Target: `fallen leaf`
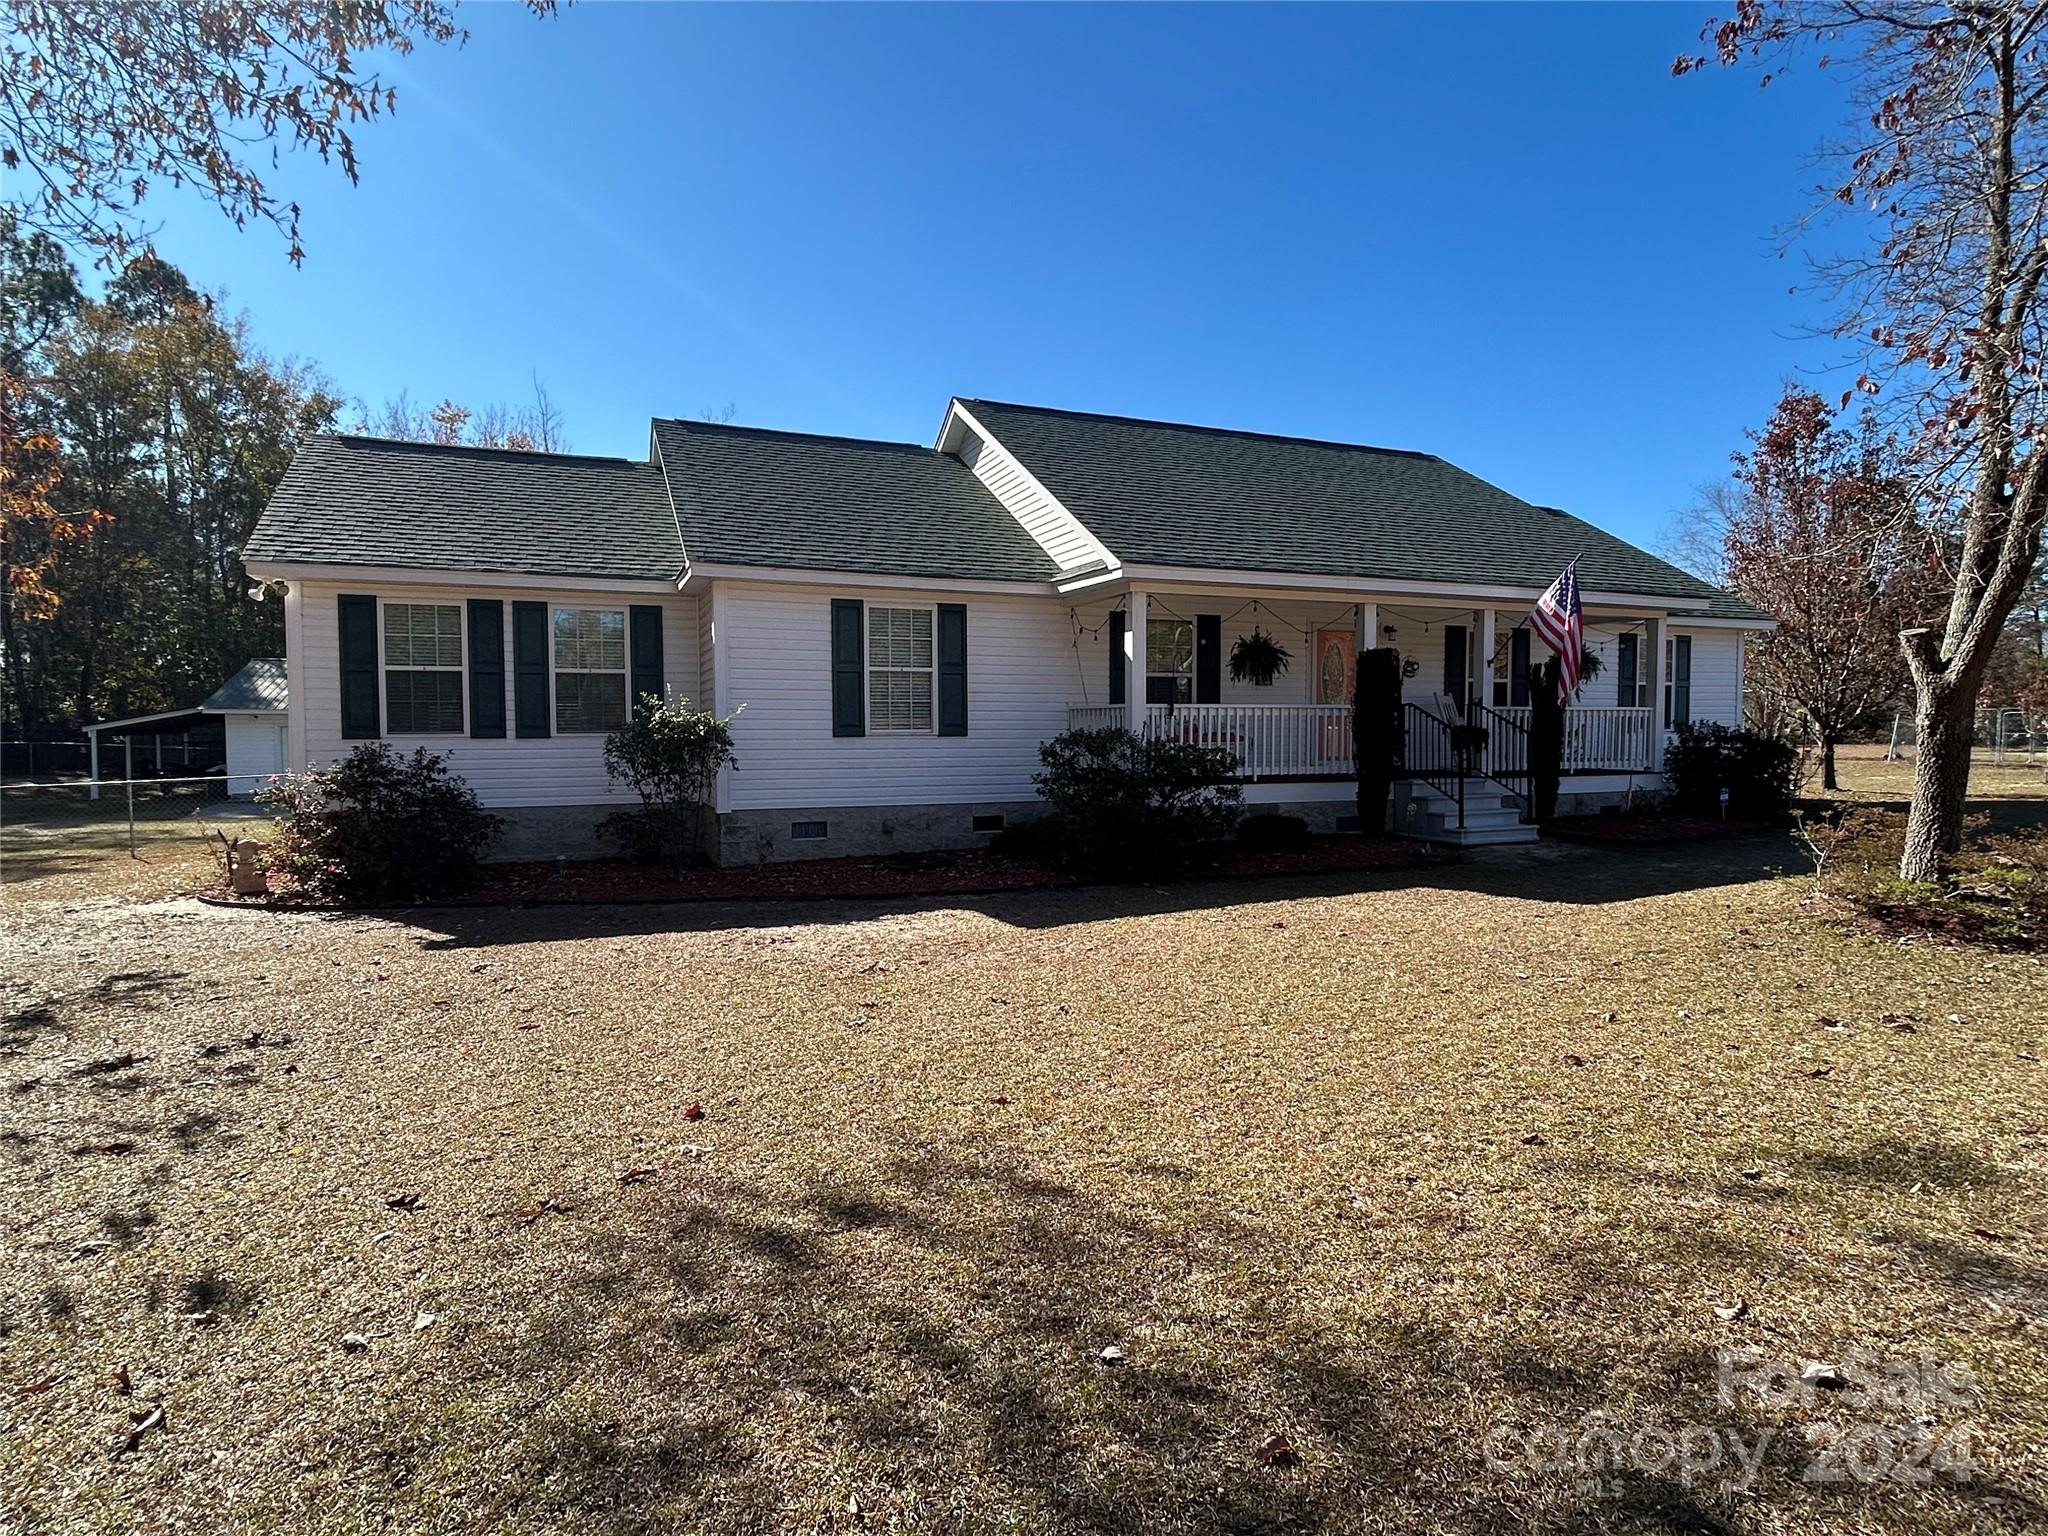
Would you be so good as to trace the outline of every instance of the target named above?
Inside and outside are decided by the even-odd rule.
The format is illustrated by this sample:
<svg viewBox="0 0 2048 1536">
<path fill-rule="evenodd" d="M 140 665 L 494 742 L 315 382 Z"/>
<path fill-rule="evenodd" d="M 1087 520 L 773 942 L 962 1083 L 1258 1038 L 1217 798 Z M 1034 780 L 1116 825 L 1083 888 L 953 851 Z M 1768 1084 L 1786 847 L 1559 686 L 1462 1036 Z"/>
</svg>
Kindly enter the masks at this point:
<svg viewBox="0 0 2048 1536">
<path fill-rule="evenodd" d="M 384 1199 L 384 1203 L 387 1208 L 398 1211 L 410 1211 L 417 1208 L 422 1197 L 418 1191 L 388 1194 Z"/>
<path fill-rule="evenodd" d="M 1801 1383 L 1807 1386 L 1829 1390 L 1840 1390 L 1848 1385 L 1847 1379 L 1835 1365 L 1817 1361 L 1808 1361 L 1803 1365 L 1800 1375 Z"/>
<path fill-rule="evenodd" d="M 1830 1065 L 1806 1071 L 1803 1075 L 1811 1079 L 1823 1079 L 1831 1075 L 1834 1068 Z"/>
<path fill-rule="evenodd" d="M 1270 1466 L 1294 1466 L 1300 1463 L 1301 1457 L 1284 1434 L 1276 1432 L 1265 1437 L 1257 1447 L 1255 1453 L 1259 1461 Z"/>
<path fill-rule="evenodd" d="M 1562 1064 L 1572 1067 L 1583 1067 L 1586 1063 L 1585 1058 L 1577 1053 L 1567 1053 L 1561 1058 Z"/>
<path fill-rule="evenodd" d="M 216 1325 L 221 1321 L 221 1315 L 216 1311 L 209 1309 L 182 1314 L 182 1319 L 196 1327 L 208 1327 Z"/>
<path fill-rule="evenodd" d="M 118 1394 L 125 1395 L 132 1393 L 132 1386 L 128 1370 L 125 1365 L 116 1367 L 109 1375 L 109 1380 Z"/>
<path fill-rule="evenodd" d="M 1106 1366 L 1114 1366 L 1123 1364 L 1126 1359 L 1125 1351 L 1119 1346 L 1113 1344 L 1103 1348 L 1098 1355 L 1099 1362 Z"/>
<path fill-rule="evenodd" d="M 692 1103 L 683 1112 L 683 1118 L 689 1121 L 702 1121 L 706 1116 L 706 1112 L 701 1103 Z"/>
<path fill-rule="evenodd" d="M 151 1431 L 165 1427 L 166 1417 L 164 1406 L 159 1404 L 145 1411 L 139 1411 L 131 1414 L 131 1426 L 113 1445 L 113 1454 L 118 1455 L 132 1453 L 138 1450 L 144 1436 Z"/>
<path fill-rule="evenodd" d="M 1547 1139 L 1541 1132 L 1532 1132 L 1524 1135 L 1521 1139 L 1522 1144 L 1532 1146 L 1542 1146 L 1547 1145 Z"/>
<path fill-rule="evenodd" d="M 341 1346 L 345 1352 L 355 1353 L 366 1352 L 371 1349 L 371 1342 L 368 1337 L 358 1332 L 352 1332 L 342 1335 L 340 1342 Z"/>
<path fill-rule="evenodd" d="M 641 1165 L 627 1170 L 620 1175 L 620 1183 L 627 1185 L 643 1182 L 653 1178 L 658 1170 L 652 1165 Z"/>
<path fill-rule="evenodd" d="M 19 1390 L 17 1395 L 24 1398 L 39 1395 L 53 1389 L 62 1379 L 61 1374 L 53 1373 Z"/>
<path fill-rule="evenodd" d="M 1979 1227 L 1971 1229 L 1974 1235 L 1989 1241 L 1998 1242 L 2009 1242 L 2014 1240 L 2011 1235 L 1991 1229 Z"/>
<path fill-rule="evenodd" d="M 424 1310 L 417 1312 L 412 1325 L 415 1332 L 421 1331 L 434 1324 L 438 1319 L 438 1314 Z"/>
<path fill-rule="evenodd" d="M 1739 1320 L 1747 1316 L 1749 1309 L 1747 1302 L 1738 1297 L 1734 1302 L 1724 1305 L 1718 1304 L 1713 1307 L 1713 1312 L 1717 1319 L 1725 1322 Z"/>
<path fill-rule="evenodd" d="M 1746 1180 L 1754 1181 L 1762 1179 L 1762 1170 L 1758 1168 L 1746 1168 L 1739 1171 L 1740 1177 Z"/>
</svg>

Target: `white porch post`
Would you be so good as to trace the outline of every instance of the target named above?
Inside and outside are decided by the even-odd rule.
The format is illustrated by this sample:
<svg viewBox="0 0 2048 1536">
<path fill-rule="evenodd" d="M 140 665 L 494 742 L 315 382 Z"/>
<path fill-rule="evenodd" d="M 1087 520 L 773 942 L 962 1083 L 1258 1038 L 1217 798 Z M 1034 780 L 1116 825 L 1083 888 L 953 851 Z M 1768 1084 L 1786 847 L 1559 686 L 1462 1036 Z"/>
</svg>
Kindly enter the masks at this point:
<svg viewBox="0 0 2048 1536">
<path fill-rule="evenodd" d="M 91 787 L 89 793 L 89 799 L 97 801 L 100 797 L 100 733 L 96 730 L 88 730 Z"/>
<path fill-rule="evenodd" d="M 1129 592 L 1126 605 L 1125 647 L 1127 720 L 1130 731 L 1143 734 L 1147 706 L 1146 693 L 1147 654 L 1146 639 L 1148 607 L 1148 594 L 1142 589 L 1134 588 Z"/>
<path fill-rule="evenodd" d="M 1479 654 L 1475 680 L 1478 701 L 1481 706 L 1491 708 L 1494 701 L 1493 683 L 1495 666 L 1496 630 L 1497 611 L 1489 607 L 1480 611 L 1478 631 L 1479 635 Z"/>
<path fill-rule="evenodd" d="M 1664 620 L 1659 617 L 1645 620 L 1644 633 L 1648 686 L 1649 727 L 1646 731 L 1650 761 L 1641 766 L 1653 772 L 1662 766 L 1664 743 L 1663 707 L 1665 674 Z"/>
<path fill-rule="evenodd" d="M 1379 644 L 1378 606 L 1376 602 L 1366 602 L 1357 605 L 1358 628 L 1355 634 L 1355 648 L 1360 651 L 1377 648 Z"/>
</svg>

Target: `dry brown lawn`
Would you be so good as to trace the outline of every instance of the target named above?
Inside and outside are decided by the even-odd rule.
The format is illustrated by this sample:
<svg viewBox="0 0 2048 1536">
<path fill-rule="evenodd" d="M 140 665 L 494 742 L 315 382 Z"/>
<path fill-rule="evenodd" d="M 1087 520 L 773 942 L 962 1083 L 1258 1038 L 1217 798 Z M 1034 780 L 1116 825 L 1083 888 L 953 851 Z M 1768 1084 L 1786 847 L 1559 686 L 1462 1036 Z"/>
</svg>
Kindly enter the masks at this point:
<svg viewBox="0 0 2048 1536">
<path fill-rule="evenodd" d="M 1882 745 L 1858 745 L 1838 749 L 1838 773 L 1844 797 L 1905 805 L 1912 792 L 1914 765 L 1910 757 L 1888 762 Z M 2014 752 L 2002 762 L 1994 761 L 1989 750 L 1977 751 L 1971 769 L 1970 795 L 1973 802 L 2048 802 L 2048 762 L 2038 756 L 2030 763 Z M 1820 794 L 1817 762 L 1808 792 Z"/>
<path fill-rule="evenodd" d="M 18 900 L 6 911 L 0 1222 L 0 1528 L 25 1532 L 1400 1531 L 2020 1531 L 2048 1519 L 2048 979 L 2037 959 L 1877 940 L 1805 911 L 1790 843 L 1754 839 L 1679 852 L 1541 848 L 1414 876 L 1028 894 L 959 904 L 491 910 L 348 918 L 219 911 L 182 900 Z M 1747 1344 L 1774 1362 L 1952 1362 L 1975 1386 L 1927 1409 L 1934 1435 L 1970 1430 L 1971 1480 L 1903 1481 L 1917 1406 L 1717 1395 L 1717 1351 Z M 1503 1434 L 1599 1416 L 1645 1440 L 1647 1461 L 1591 1483 L 1571 1470 L 1489 1466 Z M 1657 1460 L 1655 1435 L 1690 1429 L 1763 1445 L 1760 1480 L 1744 1494 Z M 1810 1483 L 1801 1474 L 1850 1428 L 1880 1482 Z"/>
</svg>

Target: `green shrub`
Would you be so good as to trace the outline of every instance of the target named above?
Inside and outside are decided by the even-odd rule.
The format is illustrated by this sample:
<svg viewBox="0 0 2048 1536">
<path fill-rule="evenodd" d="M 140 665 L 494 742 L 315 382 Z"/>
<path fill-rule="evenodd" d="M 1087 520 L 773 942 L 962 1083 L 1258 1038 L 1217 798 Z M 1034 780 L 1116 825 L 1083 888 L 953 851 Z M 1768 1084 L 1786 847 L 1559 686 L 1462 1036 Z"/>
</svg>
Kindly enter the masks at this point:
<svg viewBox="0 0 2048 1536">
<path fill-rule="evenodd" d="M 1984 817 L 1973 818 L 1965 830 L 1965 842 L 1941 883 L 1907 881 L 1898 876 L 1907 820 L 1904 813 L 1865 806 L 1846 809 L 1835 821 L 1807 823 L 1801 827 L 1823 888 L 1890 932 L 1915 933 L 1994 947 L 2036 949 L 2048 944 L 2048 827 L 2007 835 L 1988 835 Z"/>
<path fill-rule="evenodd" d="M 1681 722 L 1666 753 L 1664 772 L 1674 809 L 1689 814 L 1712 816 L 1721 814 L 1720 791 L 1728 789 L 1727 815 L 1743 820 L 1782 821 L 1789 815 L 1802 775 L 1799 748 L 1777 737 L 1712 723 Z"/>
<path fill-rule="evenodd" d="M 1246 849 L 1260 851 L 1287 851 L 1306 847 L 1313 841 L 1309 823 L 1301 817 L 1283 814 L 1260 814 L 1247 817 L 1238 825 L 1237 842 Z"/>
<path fill-rule="evenodd" d="M 631 857 L 647 862 L 670 862 L 682 868 L 698 856 L 718 771 L 738 762 L 730 731 L 733 716 L 721 718 L 711 711 L 692 708 L 686 699 L 664 701 L 650 693 L 642 697 L 629 723 L 607 736 L 602 753 L 609 775 L 631 786 L 643 801 L 641 812 L 614 813 L 599 828 Z"/>
<path fill-rule="evenodd" d="M 382 742 L 361 744 L 332 767 L 282 777 L 258 792 L 256 799 L 278 811 L 278 828 L 270 865 L 290 874 L 314 898 L 354 903 L 432 899 L 473 882 L 482 854 L 502 829 L 503 819 L 486 811 L 468 783 L 449 772 L 445 757 L 421 749 L 404 759 Z"/>
<path fill-rule="evenodd" d="M 1242 791 L 1232 780 L 1239 770 L 1238 759 L 1229 750 L 1177 741 L 1143 739 L 1123 728 L 1067 731 L 1040 747 L 1041 769 L 1033 782 L 1050 808 L 1053 825 L 1045 831 L 1048 852 L 1064 869 L 1095 878 L 1151 878 L 1184 873 L 1214 857 L 1213 841 L 1228 835 L 1240 815 Z"/>
</svg>

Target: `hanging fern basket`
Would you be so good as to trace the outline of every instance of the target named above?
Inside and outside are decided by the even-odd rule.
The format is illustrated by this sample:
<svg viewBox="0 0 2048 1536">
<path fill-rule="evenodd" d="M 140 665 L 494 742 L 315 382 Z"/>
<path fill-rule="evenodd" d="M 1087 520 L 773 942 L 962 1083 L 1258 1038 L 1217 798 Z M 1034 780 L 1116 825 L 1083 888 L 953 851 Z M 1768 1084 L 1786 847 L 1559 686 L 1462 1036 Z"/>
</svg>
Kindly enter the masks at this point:
<svg viewBox="0 0 2048 1536">
<path fill-rule="evenodd" d="M 1267 686 L 1287 671 L 1292 660 L 1291 653 L 1274 638 L 1258 627 L 1247 635 L 1241 635 L 1233 645 L 1230 658 L 1230 672 L 1233 680 L 1240 683 L 1248 681 L 1258 686 Z"/>
</svg>

